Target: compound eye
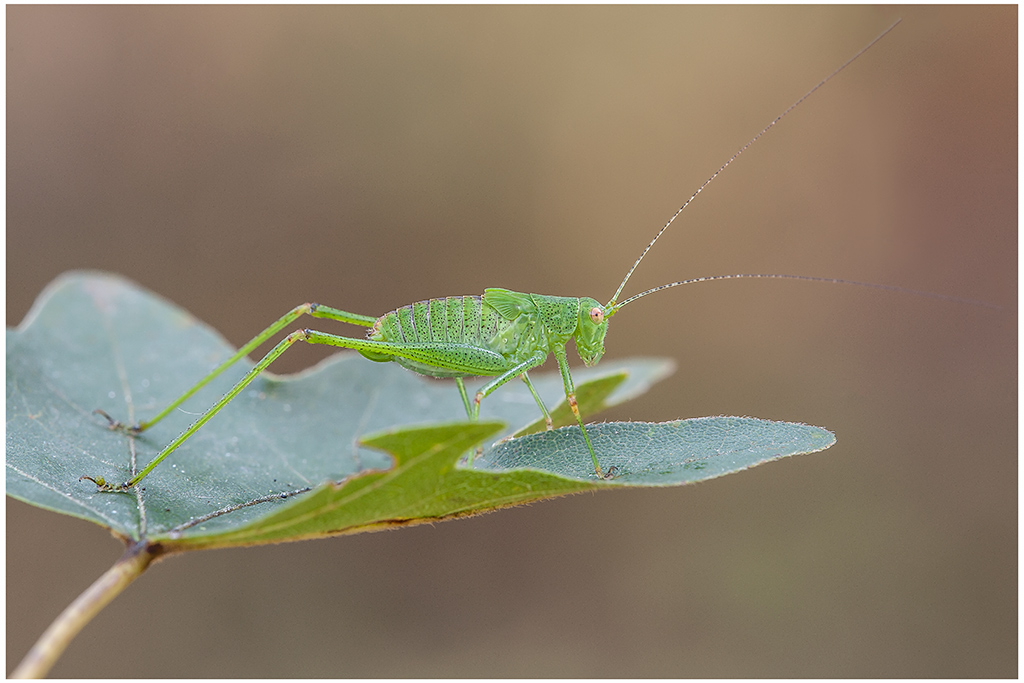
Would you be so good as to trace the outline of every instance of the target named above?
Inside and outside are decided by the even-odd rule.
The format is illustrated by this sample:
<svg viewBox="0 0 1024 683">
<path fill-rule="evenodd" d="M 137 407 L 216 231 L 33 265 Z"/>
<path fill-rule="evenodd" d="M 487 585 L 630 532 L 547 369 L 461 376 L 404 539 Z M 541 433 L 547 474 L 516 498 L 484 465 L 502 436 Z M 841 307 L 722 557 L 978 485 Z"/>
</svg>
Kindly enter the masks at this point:
<svg viewBox="0 0 1024 683">
<path fill-rule="evenodd" d="M 604 315 L 602 310 L 597 307 L 593 307 L 589 312 L 589 316 L 593 323 L 600 325 L 604 319 Z"/>
</svg>

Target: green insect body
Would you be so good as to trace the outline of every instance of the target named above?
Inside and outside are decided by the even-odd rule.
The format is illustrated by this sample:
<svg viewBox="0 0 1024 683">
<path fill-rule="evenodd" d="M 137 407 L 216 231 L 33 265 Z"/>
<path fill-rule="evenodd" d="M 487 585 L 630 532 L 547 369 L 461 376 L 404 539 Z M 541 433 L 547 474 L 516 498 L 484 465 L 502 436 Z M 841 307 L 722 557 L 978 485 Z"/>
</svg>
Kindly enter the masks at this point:
<svg viewBox="0 0 1024 683">
<path fill-rule="evenodd" d="M 425 376 L 455 379 L 469 419 L 478 419 L 481 399 L 518 376 L 524 380 L 551 430 L 551 415 L 530 381 L 528 371 L 543 364 L 550 354 L 555 356 L 562 377 L 566 398 L 579 426 L 598 477 L 611 476 L 602 470 L 577 406 L 566 354 L 567 341 L 574 339 L 578 355 L 588 367 L 602 358 L 609 319 L 623 306 L 655 292 L 685 284 L 733 278 L 782 278 L 859 285 L 908 292 L 905 288 L 807 276 L 735 274 L 682 280 L 652 288 L 616 303 L 629 278 L 657 240 L 698 194 L 744 151 L 800 103 L 856 59 L 896 26 L 896 22 L 784 111 L 741 148 L 693 193 L 653 238 L 634 263 L 609 302 L 602 306 L 596 299 L 520 293 L 504 289 L 487 289 L 482 296 L 459 296 L 416 302 L 375 318 L 311 303 L 300 305 L 272 324 L 150 420 L 128 427 L 102 412 L 113 429 L 136 435 L 160 421 L 209 382 L 300 317 L 308 315 L 370 328 L 366 339 L 353 338 L 307 329 L 296 330 L 285 337 L 222 397 L 164 449 L 144 469 L 122 484 L 107 483 L 102 477 L 81 477 L 95 482 L 102 491 L 126 491 L 140 482 L 146 475 L 224 407 L 291 345 L 299 341 L 353 349 L 374 362 L 393 362 Z M 474 376 L 494 378 L 480 387 L 471 401 L 462 380 Z M 958 299 L 925 293 L 913 292 L 948 299 Z"/>
<path fill-rule="evenodd" d="M 530 381 L 528 371 L 543 364 L 551 353 L 555 355 L 563 377 L 567 399 L 582 430 L 598 476 L 604 476 L 579 413 L 565 355 L 565 346 L 570 338 L 575 338 L 578 354 L 587 366 L 597 363 L 604 352 L 603 342 L 607 327 L 604 310 L 595 299 L 521 293 L 499 288 L 489 288 L 480 296 L 464 296 L 416 302 L 385 314 L 373 322 L 367 341 L 395 346 L 390 354 L 380 346 L 357 349 L 368 359 L 379 362 L 393 361 L 410 370 L 426 376 L 455 379 L 469 417 L 478 420 L 480 401 L 503 384 L 518 376 L 524 380 L 543 414 L 549 429 L 553 426 L 550 413 Z M 478 391 L 471 403 L 462 379 L 473 376 L 496 377 Z M 337 345 L 347 345 L 335 339 Z"/>
<path fill-rule="evenodd" d="M 552 345 L 564 347 L 570 337 L 576 337 L 583 363 L 590 365 L 598 361 L 604 350 L 601 344 L 608 325 L 597 325 L 590 319 L 589 310 L 600 305 L 595 300 L 521 293 L 492 288 L 486 290 L 483 296 L 465 296 L 417 302 L 390 312 L 376 320 L 367 338 L 374 341 L 407 344 L 436 344 L 440 352 L 434 364 L 373 351 L 362 351 L 363 356 L 376 361 L 393 361 L 419 374 L 442 378 L 462 378 L 470 376 L 494 376 L 535 360 L 539 366 L 553 351 Z"/>
</svg>

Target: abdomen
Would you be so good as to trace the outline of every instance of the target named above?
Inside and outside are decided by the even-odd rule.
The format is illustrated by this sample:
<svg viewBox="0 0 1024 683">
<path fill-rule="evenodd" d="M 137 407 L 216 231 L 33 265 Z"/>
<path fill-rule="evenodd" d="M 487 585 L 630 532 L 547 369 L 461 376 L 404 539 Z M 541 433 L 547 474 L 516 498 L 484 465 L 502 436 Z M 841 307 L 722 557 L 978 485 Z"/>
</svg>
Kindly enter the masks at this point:
<svg viewBox="0 0 1024 683">
<path fill-rule="evenodd" d="M 484 305 L 480 296 L 456 296 L 417 302 L 400 308 L 380 316 L 368 334 L 370 340 L 412 344 L 426 342 L 464 344 L 483 347 L 501 353 L 499 349 L 491 349 L 491 341 L 497 337 L 503 319 L 489 306 Z M 372 360 L 383 361 L 391 360 L 417 373 L 435 377 L 446 378 L 472 376 L 464 372 L 443 368 L 443 358 L 439 358 L 437 366 L 385 354 L 362 354 Z"/>
</svg>

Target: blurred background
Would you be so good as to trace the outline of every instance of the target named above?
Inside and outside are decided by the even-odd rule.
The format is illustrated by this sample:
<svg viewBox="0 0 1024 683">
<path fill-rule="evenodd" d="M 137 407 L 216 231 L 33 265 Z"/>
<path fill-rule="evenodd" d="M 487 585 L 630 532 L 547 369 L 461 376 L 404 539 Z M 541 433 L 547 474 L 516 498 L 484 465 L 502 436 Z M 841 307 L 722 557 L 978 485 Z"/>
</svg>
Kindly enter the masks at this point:
<svg viewBox="0 0 1024 683">
<path fill-rule="evenodd" d="M 626 293 L 687 277 L 731 273 L 793 273 L 889 284 L 999 303 L 1001 311 L 861 288 L 779 281 L 729 281 L 677 289 L 633 303 L 612 321 L 606 359 L 639 355 L 673 357 L 679 370 L 647 395 L 600 417 L 651 421 L 727 413 L 813 423 L 837 432 L 834 448 L 692 487 L 576 496 L 451 523 L 311 542 L 180 556 L 155 565 L 85 629 L 52 672 L 56 676 L 333 676 L 1004 677 L 1017 675 L 1016 255 L 1017 251 L 1017 7 L 12 7 L 7 11 L 7 324 L 17 326 L 44 285 L 66 269 L 118 271 L 186 308 L 239 345 L 296 304 L 311 300 L 373 316 L 428 297 L 481 293 L 485 286 L 607 300 L 638 253 L 680 204 L 747 139 L 900 16 L 904 23 L 753 146 L 695 201 L 646 259 Z M 9 501 L 7 505 L 7 647 L 9 672 L 57 614 L 120 556 L 121 545 L 99 527 Z M 297 348 L 278 362 L 277 371 L 296 371 L 324 357 L 325 349 Z"/>
</svg>

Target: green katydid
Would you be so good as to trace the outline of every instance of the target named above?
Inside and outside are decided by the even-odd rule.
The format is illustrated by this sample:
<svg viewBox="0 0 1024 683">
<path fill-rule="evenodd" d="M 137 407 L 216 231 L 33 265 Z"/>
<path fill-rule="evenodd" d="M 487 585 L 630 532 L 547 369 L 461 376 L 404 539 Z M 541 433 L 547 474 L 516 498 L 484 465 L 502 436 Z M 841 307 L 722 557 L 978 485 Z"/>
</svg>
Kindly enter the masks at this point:
<svg viewBox="0 0 1024 683">
<path fill-rule="evenodd" d="M 122 484 L 107 483 L 103 478 L 81 477 L 95 482 L 102 491 L 126 491 L 140 482 L 161 462 L 224 407 L 290 346 L 299 341 L 353 349 L 372 361 L 393 361 L 424 376 L 455 379 L 468 417 L 477 420 L 482 399 L 516 377 L 521 377 L 533 396 L 549 428 L 553 428 L 550 413 L 529 379 L 529 371 L 543 364 L 553 353 L 562 377 L 566 399 L 579 426 L 598 477 L 613 476 L 602 469 L 578 408 L 566 355 L 566 344 L 573 337 L 578 354 L 586 366 L 595 364 L 602 358 L 609 319 L 626 305 L 652 293 L 680 285 L 713 280 L 741 278 L 779 278 L 859 285 L 921 294 L 946 299 L 959 299 L 897 287 L 810 276 L 770 274 L 733 274 L 690 279 L 664 284 L 617 302 L 628 280 L 653 245 L 697 195 L 740 155 L 786 115 L 895 28 L 897 21 L 786 109 L 726 161 L 679 208 L 645 248 L 624 277 L 611 299 L 603 305 L 593 298 L 540 295 L 493 288 L 485 290 L 482 296 L 458 296 L 413 303 L 377 317 L 360 315 L 313 303 L 298 305 L 259 334 L 154 417 L 130 427 L 97 410 L 108 419 L 111 428 L 135 435 L 158 423 L 208 383 L 303 315 L 362 326 L 370 329 L 366 338 L 351 338 L 308 329 L 296 330 L 283 339 L 222 397 L 164 449 L 146 467 Z M 464 384 L 464 377 L 492 377 L 470 398 Z"/>
</svg>

